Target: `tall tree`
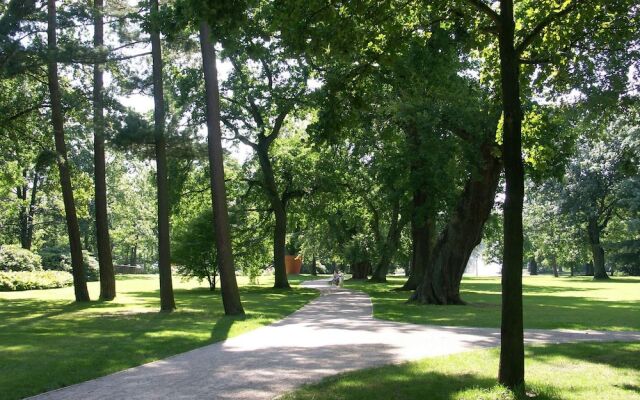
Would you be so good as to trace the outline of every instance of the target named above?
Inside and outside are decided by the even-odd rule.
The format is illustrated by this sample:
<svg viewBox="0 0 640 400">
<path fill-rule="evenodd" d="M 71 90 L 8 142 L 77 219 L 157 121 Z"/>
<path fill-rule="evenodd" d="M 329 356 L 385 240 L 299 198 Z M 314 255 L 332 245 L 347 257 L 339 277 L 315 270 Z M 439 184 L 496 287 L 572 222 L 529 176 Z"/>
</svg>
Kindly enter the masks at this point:
<svg viewBox="0 0 640 400">
<path fill-rule="evenodd" d="M 116 294 L 115 281 L 115 275 L 112 258 L 107 209 L 107 192 L 105 170 L 105 127 L 103 103 L 103 63 L 102 56 L 104 41 L 104 0 L 94 0 L 94 48 L 99 56 L 99 58 L 94 65 L 93 78 L 93 98 L 94 152 L 95 211 L 97 244 L 100 278 L 100 298 L 104 300 L 113 300 Z"/>
<path fill-rule="evenodd" d="M 502 135 L 502 154 L 505 172 L 506 188 L 504 208 L 504 247 L 502 275 L 502 313 L 499 382 L 512 389 L 524 386 L 524 359 L 522 301 L 523 233 L 522 215 L 524 194 L 524 167 L 522 157 L 522 129 L 521 82 L 526 82 L 524 95 L 530 92 L 536 65 L 539 71 L 535 80 L 548 87 L 554 84 L 558 93 L 570 87 L 579 87 L 587 93 L 603 90 L 618 90 L 627 79 L 629 61 L 638 56 L 621 50 L 618 43 L 629 43 L 637 40 L 638 28 L 636 3 L 626 0 L 604 1 L 585 1 L 577 0 L 559 1 L 533 0 L 519 3 L 515 9 L 513 0 L 500 0 L 498 10 L 483 0 L 461 0 L 485 17 L 490 25 L 482 24 L 477 37 L 481 37 L 487 32 L 497 36 L 500 92 L 503 112 Z M 492 45 L 481 44 L 487 52 L 492 52 Z M 567 64 L 572 64 L 575 68 L 567 68 Z M 523 75 L 522 66 L 527 66 Z M 597 73 L 604 70 L 609 73 Z"/>
<path fill-rule="evenodd" d="M 240 33 L 225 47 L 224 57 L 228 57 L 233 67 L 233 71 L 225 83 L 222 97 L 226 104 L 222 121 L 233 134 L 233 138 L 252 148 L 257 158 L 260 174 L 259 178 L 260 186 L 269 202 L 275 219 L 273 238 L 274 288 L 290 288 L 285 268 L 285 249 L 287 229 L 287 207 L 289 202 L 303 193 L 279 182 L 279 171 L 275 169 L 271 153 L 274 149 L 276 140 L 284 135 L 287 119 L 291 119 L 304 102 L 309 90 L 307 85 L 310 69 L 304 60 L 289 52 L 283 45 L 277 31 L 270 21 L 273 4 L 266 2 L 260 2 L 257 6 L 249 11 L 251 18 L 242 28 Z"/>
<path fill-rule="evenodd" d="M 75 298 L 78 302 L 90 300 L 86 282 L 86 277 L 83 264 L 83 258 L 80 233 L 73 192 L 71 180 L 71 173 L 67 155 L 63 124 L 64 118 L 62 106 L 62 97 L 59 82 L 57 63 L 57 32 L 56 7 L 55 0 L 48 0 L 48 26 L 47 30 L 48 42 L 48 83 L 50 95 L 52 125 L 53 125 L 57 164 L 59 169 L 60 181 L 62 191 L 71 256 Z"/>
<path fill-rule="evenodd" d="M 225 185 L 222 143 L 222 135 L 220 123 L 220 108 L 215 49 L 211 39 L 211 32 L 208 23 L 201 20 L 199 29 L 205 84 L 206 106 L 206 115 L 208 135 L 208 147 L 213 215 L 213 221 L 217 254 L 218 269 L 220 273 L 221 286 L 223 303 L 226 315 L 235 315 L 244 314 L 236 280 L 234 263 L 231 242 L 231 237 Z"/>
<path fill-rule="evenodd" d="M 150 21 L 151 19 L 150 34 L 152 47 L 153 73 L 154 121 L 154 133 L 156 164 L 158 223 L 158 261 L 160 280 L 160 289 L 161 311 L 170 312 L 176 308 L 173 291 L 171 272 L 169 206 L 169 194 L 167 176 L 167 162 L 165 128 L 165 108 L 163 86 L 163 70 L 161 49 L 159 12 L 158 0 L 151 0 L 150 4 L 151 8 Z"/>
</svg>

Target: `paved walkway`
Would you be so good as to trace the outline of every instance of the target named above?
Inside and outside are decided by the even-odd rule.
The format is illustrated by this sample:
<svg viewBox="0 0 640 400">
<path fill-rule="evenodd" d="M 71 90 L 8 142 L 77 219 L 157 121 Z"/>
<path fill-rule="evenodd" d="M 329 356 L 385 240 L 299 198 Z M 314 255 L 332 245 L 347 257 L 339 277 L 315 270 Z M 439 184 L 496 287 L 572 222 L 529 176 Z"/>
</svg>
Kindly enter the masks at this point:
<svg viewBox="0 0 640 400">
<path fill-rule="evenodd" d="M 216 343 L 185 353 L 37 396 L 31 399 L 62 399 L 66 400 L 111 399 L 270 399 L 305 383 L 312 382 L 336 373 L 373 366 L 496 346 L 499 344 L 499 329 L 428 326 L 390 322 L 373 319 L 370 298 L 364 293 L 331 287 L 324 280 L 304 283 L 321 291 L 321 296 L 290 316 L 276 323 L 221 342 Z M 549 330 L 526 330 L 526 343 L 553 343 L 583 341 L 640 341 L 640 332 L 613 332 Z"/>
</svg>

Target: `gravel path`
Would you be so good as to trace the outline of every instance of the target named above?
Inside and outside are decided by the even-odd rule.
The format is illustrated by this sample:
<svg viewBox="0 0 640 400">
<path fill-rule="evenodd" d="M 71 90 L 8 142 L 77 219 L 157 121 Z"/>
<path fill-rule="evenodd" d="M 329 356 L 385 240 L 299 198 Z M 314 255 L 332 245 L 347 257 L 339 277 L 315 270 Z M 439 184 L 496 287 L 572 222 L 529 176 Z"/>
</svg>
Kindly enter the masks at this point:
<svg viewBox="0 0 640 400">
<path fill-rule="evenodd" d="M 371 300 L 366 294 L 329 286 L 326 281 L 314 281 L 303 284 L 321 290 L 321 296 L 290 316 L 276 323 L 221 342 L 216 343 L 165 359 L 36 396 L 30 399 L 62 399 L 66 400 L 115 399 L 270 399 L 305 383 L 316 381 L 333 374 L 367 367 L 459 352 L 466 350 L 498 346 L 500 333 L 498 329 L 431 326 L 398 323 L 373 319 Z M 614 332 L 550 330 L 526 330 L 525 337 L 526 343 L 552 343 L 586 341 L 640 341 L 640 332 Z"/>
</svg>

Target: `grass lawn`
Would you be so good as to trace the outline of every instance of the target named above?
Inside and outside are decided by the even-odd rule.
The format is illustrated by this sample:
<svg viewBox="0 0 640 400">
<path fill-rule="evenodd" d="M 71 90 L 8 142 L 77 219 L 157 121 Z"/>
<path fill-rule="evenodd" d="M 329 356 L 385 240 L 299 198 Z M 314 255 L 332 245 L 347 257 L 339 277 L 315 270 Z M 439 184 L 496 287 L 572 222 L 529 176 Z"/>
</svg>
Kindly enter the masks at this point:
<svg viewBox="0 0 640 400">
<path fill-rule="evenodd" d="M 418 399 L 441 400 L 508 400 L 517 398 L 547 400 L 585 400 L 589 399 L 630 400 L 640 400 L 640 343 L 583 343 L 527 347 L 526 352 L 526 395 L 516 396 L 496 384 L 499 355 L 498 349 L 485 350 L 427 359 L 415 362 L 353 372 L 326 379 L 317 384 L 306 386 L 282 398 L 288 400 L 316 399 L 365 400 Z"/>
<path fill-rule="evenodd" d="M 524 304 L 524 320 L 525 328 L 555 329 L 560 328 L 570 329 L 625 330 L 640 330 L 640 278 L 616 278 L 606 282 L 594 281 L 588 277 L 566 277 L 534 276 L 523 278 Z M 374 316 L 381 319 L 422 324 L 486 327 L 499 327 L 501 298 L 500 278 L 465 278 L 462 283 L 462 298 L 469 303 L 465 306 L 445 306 L 404 304 L 411 293 L 393 291 L 404 283 L 405 278 L 392 277 L 387 284 L 377 284 L 353 281 L 345 281 L 345 287 L 361 290 L 371 295 L 374 306 Z"/>
<path fill-rule="evenodd" d="M 93 301 L 86 304 L 73 303 L 73 288 L 17 292 L 0 292 L 0 400 L 15 399 L 80 382 L 179 353 L 236 335 L 276 321 L 293 312 L 318 295 L 315 290 L 294 287 L 292 291 L 271 289 L 273 278 L 261 277 L 258 285 L 249 285 L 247 279 L 239 276 L 241 295 L 246 314 L 243 318 L 224 316 L 219 290 L 213 293 L 196 281 L 181 281 L 179 277 L 174 277 L 175 298 L 178 310 L 172 313 L 159 313 L 158 277 L 141 275 L 118 276 L 116 301 L 108 302 Z M 88 284 L 91 297 L 97 299 L 99 291 L 99 282 L 93 282 Z M 292 286 L 309 277 L 289 277 Z"/>
</svg>

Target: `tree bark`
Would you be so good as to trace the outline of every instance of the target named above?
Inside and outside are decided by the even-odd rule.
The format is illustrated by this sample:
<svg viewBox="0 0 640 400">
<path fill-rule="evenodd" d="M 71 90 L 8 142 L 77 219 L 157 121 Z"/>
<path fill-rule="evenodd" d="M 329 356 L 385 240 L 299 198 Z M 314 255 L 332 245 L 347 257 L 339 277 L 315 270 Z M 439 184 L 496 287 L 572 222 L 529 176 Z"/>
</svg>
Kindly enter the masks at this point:
<svg viewBox="0 0 640 400">
<path fill-rule="evenodd" d="M 405 224 L 403 222 L 400 217 L 400 200 L 398 197 L 394 203 L 388 232 L 386 237 L 381 246 L 381 253 L 380 258 L 375 267 L 372 274 L 371 281 L 376 282 L 387 282 L 386 277 L 388 273 L 389 264 L 397 251 L 399 244 L 401 232 Z"/>
<path fill-rule="evenodd" d="M 535 258 L 531 257 L 529 260 L 528 265 L 528 270 L 530 275 L 535 276 L 533 275 L 538 275 L 538 266 L 536 261 Z"/>
<path fill-rule="evenodd" d="M 504 247 L 502 273 L 502 305 L 500 362 L 498 379 L 501 384 L 513 390 L 524 386 L 524 352 L 523 329 L 522 291 L 523 240 L 522 216 L 524 193 L 524 169 L 522 160 L 521 129 L 522 116 L 519 81 L 519 57 L 515 48 L 515 28 L 513 0 L 500 0 L 500 9 L 499 44 L 501 92 L 503 108 L 503 154 L 506 184 L 504 211 Z"/>
<path fill-rule="evenodd" d="M 600 241 L 601 229 L 596 218 L 589 219 L 588 228 L 588 232 L 590 247 L 593 259 L 593 272 L 594 280 L 605 280 L 609 279 L 605 267 L 605 253 Z"/>
<path fill-rule="evenodd" d="M 351 267 L 352 277 L 351 279 L 358 280 L 363 280 L 367 278 L 371 269 L 371 263 L 368 259 L 363 261 L 357 261 L 353 262 Z"/>
<path fill-rule="evenodd" d="M 551 261 L 551 265 L 554 276 L 555 277 L 559 277 L 557 261 L 557 257 L 554 255 L 552 255 L 550 261 Z"/>
<path fill-rule="evenodd" d="M 495 143 L 493 135 L 489 135 L 481 147 L 481 156 L 479 173 L 471 176 L 467 182 L 451 218 L 439 237 L 428 262 L 422 281 L 410 299 L 423 304 L 465 304 L 460 296 L 460 285 L 462 277 L 470 257 L 475 247 L 481 242 L 484 225 L 490 214 L 492 209 L 502 166 L 501 161 L 495 154 Z"/>
<path fill-rule="evenodd" d="M 161 311 L 170 312 L 176 309 L 172 284 L 170 256 L 169 192 L 168 194 L 167 165 L 165 126 L 165 116 L 163 88 L 163 70 L 161 50 L 160 32 L 157 23 L 153 22 L 150 33 L 152 48 L 153 72 L 154 118 L 154 130 L 157 173 L 158 225 L 158 244 Z M 158 14 L 158 0 L 151 0 L 151 14 Z"/>
<path fill-rule="evenodd" d="M 56 7 L 55 0 L 48 0 L 48 48 L 49 52 L 48 67 L 48 84 L 50 93 L 51 111 L 57 162 L 65 211 L 65 215 L 70 247 L 75 298 L 79 302 L 90 300 L 87 288 L 82 252 L 81 239 L 72 186 L 70 169 L 68 161 L 64 135 L 63 112 L 56 57 L 57 50 L 56 17 Z"/>
<path fill-rule="evenodd" d="M 20 202 L 19 214 L 18 217 L 20 232 L 19 231 L 20 237 L 21 247 L 25 249 L 29 249 L 26 246 L 26 241 L 28 226 L 27 207 L 26 203 L 28 187 L 27 182 L 27 173 L 26 168 L 22 173 L 24 181 L 22 185 L 16 187 L 16 193 L 17 197 Z"/>
<path fill-rule="evenodd" d="M 316 257 L 314 253 L 312 260 L 311 267 L 311 275 L 315 276 L 317 275 L 316 262 Z"/>
<path fill-rule="evenodd" d="M 200 21 L 200 38 L 206 94 L 209 166 L 213 214 L 213 227 L 215 233 L 218 269 L 220 274 L 220 282 L 223 304 L 226 315 L 240 315 L 244 314 L 235 274 L 226 194 L 220 117 L 219 90 L 218 86 L 215 49 L 211 39 L 210 26 L 204 21 Z"/>
<path fill-rule="evenodd" d="M 285 262 L 285 249 L 287 226 L 286 204 L 282 200 L 279 194 L 270 158 L 268 153 L 269 149 L 269 145 L 265 139 L 261 137 L 256 148 L 257 153 L 263 177 L 263 185 L 275 217 L 275 226 L 273 236 L 274 273 L 275 277 L 274 288 L 290 288 L 286 273 Z"/>
<path fill-rule="evenodd" d="M 435 219 L 433 214 L 428 210 L 427 203 L 427 189 L 423 187 L 418 178 L 418 172 L 420 168 L 420 163 L 419 159 L 413 159 L 410 168 L 410 172 L 414 186 L 412 196 L 411 225 L 412 247 L 411 267 L 408 279 L 400 290 L 415 290 L 423 279 L 426 268 L 431 256 L 435 235 Z M 419 154 L 421 150 L 419 133 L 415 125 L 410 125 L 405 128 L 406 139 L 408 144 L 415 154 Z"/>
<path fill-rule="evenodd" d="M 116 297 L 115 274 L 112 257 L 108 223 L 106 175 L 105 154 L 103 95 L 103 65 L 101 61 L 94 63 L 94 86 L 93 90 L 94 124 L 94 157 L 95 211 L 97 246 L 100 280 L 100 300 L 112 300 Z M 103 20 L 104 4 L 103 0 L 94 0 L 94 47 L 95 51 L 101 51 L 104 44 L 104 29 Z"/>
<path fill-rule="evenodd" d="M 35 213 L 37 205 L 38 200 L 37 196 L 40 179 L 40 175 L 37 170 L 34 174 L 29 207 L 27 213 L 27 227 L 25 241 L 22 245 L 26 249 L 31 250 L 33 238 Z"/>
</svg>

